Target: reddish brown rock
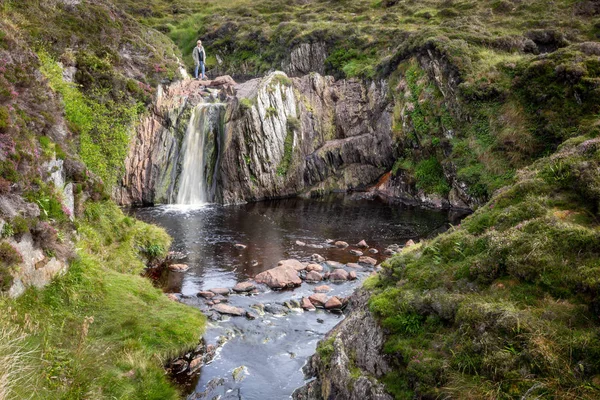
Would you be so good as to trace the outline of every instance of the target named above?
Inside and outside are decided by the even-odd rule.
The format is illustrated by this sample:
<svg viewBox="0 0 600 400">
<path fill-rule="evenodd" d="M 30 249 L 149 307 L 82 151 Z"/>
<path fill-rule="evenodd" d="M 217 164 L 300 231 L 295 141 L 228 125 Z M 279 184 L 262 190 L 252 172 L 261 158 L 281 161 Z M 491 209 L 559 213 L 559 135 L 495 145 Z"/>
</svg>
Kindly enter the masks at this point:
<svg viewBox="0 0 600 400">
<path fill-rule="evenodd" d="M 376 249 L 372 248 L 368 250 L 369 252 L 369 253 L 373 254 L 377 254 L 380 252 Z"/>
<path fill-rule="evenodd" d="M 230 315 L 239 316 L 245 315 L 245 310 L 241 308 L 228 305 L 224 304 L 217 304 L 212 308 L 216 311 L 222 314 L 226 314 Z"/>
<path fill-rule="evenodd" d="M 280 266 L 270 269 L 259 274 L 255 278 L 255 282 L 266 284 L 271 288 L 278 289 L 289 287 L 301 286 L 302 282 L 296 270 L 292 267 L 283 265 L 285 266 Z"/>
<path fill-rule="evenodd" d="M 308 298 L 304 297 L 303 297 L 301 302 L 301 306 L 303 309 L 308 311 L 315 310 L 315 307 Z"/>
<path fill-rule="evenodd" d="M 206 299 L 210 299 L 216 295 L 214 292 L 208 291 L 202 291 L 197 294 L 198 297 L 202 297 Z"/>
<path fill-rule="evenodd" d="M 367 248 L 369 247 L 365 240 L 361 240 L 357 245 L 357 247 L 362 248 Z"/>
<path fill-rule="evenodd" d="M 317 264 L 311 264 L 307 265 L 306 269 L 308 272 L 312 271 L 321 272 L 323 271 L 323 267 L 321 265 Z"/>
<path fill-rule="evenodd" d="M 177 272 L 184 272 L 188 270 L 189 268 L 189 266 L 185 264 L 172 264 L 168 267 L 170 271 Z"/>
<path fill-rule="evenodd" d="M 349 274 L 348 272 L 342 269 L 336 269 L 330 274 L 329 279 L 332 281 L 344 281 L 348 280 Z"/>
<path fill-rule="evenodd" d="M 362 268 L 362 266 L 360 264 L 356 263 L 349 263 L 348 262 L 347 267 L 352 268 Z"/>
<path fill-rule="evenodd" d="M 325 285 L 321 285 L 314 288 L 313 291 L 317 293 L 326 293 L 332 290 L 329 286 Z"/>
<path fill-rule="evenodd" d="M 323 293 L 317 293 L 310 296 L 309 297 L 310 302 L 315 306 L 322 307 L 324 306 L 327 301 L 327 296 Z"/>
<path fill-rule="evenodd" d="M 334 296 L 329 299 L 326 302 L 324 306 L 327 309 L 339 309 L 342 307 L 342 303 L 340 299 L 336 296 Z"/>
<path fill-rule="evenodd" d="M 349 244 L 347 242 L 343 241 L 336 241 L 335 244 L 336 247 L 341 248 L 345 248 L 349 246 Z"/>
<path fill-rule="evenodd" d="M 169 300 L 178 302 L 179 300 L 176 294 L 172 293 L 168 293 L 167 296 L 169 299 Z"/>
<path fill-rule="evenodd" d="M 359 258 L 359 263 L 368 264 L 373 266 L 377 264 L 377 260 L 371 257 L 365 256 L 363 256 Z"/>
<path fill-rule="evenodd" d="M 305 279 L 306 281 L 317 282 L 321 281 L 323 279 L 322 275 L 318 272 L 314 271 L 312 271 L 307 274 Z"/>
<path fill-rule="evenodd" d="M 240 293 L 247 292 L 251 291 L 255 289 L 255 285 L 251 282 L 240 282 L 233 287 L 233 291 Z"/>
<path fill-rule="evenodd" d="M 295 259 L 289 259 L 287 260 L 282 260 L 278 262 L 278 266 L 285 266 L 293 268 L 297 271 L 301 271 L 307 268 L 306 267 L 305 265 L 299 261 Z"/>
<path fill-rule="evenodd" d="M 348 277 L 349 280 L 355 280 L 357 279 L 357 275 L 355 271 L 350 271 Z"/>
</svg>

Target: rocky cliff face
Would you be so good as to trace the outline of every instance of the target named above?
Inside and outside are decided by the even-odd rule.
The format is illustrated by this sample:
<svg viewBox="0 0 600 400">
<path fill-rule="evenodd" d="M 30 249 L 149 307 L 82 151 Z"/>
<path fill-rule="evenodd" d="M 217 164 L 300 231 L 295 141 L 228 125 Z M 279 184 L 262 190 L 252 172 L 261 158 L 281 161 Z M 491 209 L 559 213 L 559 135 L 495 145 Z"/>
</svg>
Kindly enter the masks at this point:
<svg viewBox="0 0 600 400">
<path fill-rule="evenodd" d="M 408 149 L 402 148 L 394 129 L 397 102 L 388 81 L 337 80 L 315 73 L 292 78 L 281 72 L 274 72 L 264 78 L 254 79 L 238 85 L 227 95 L 222 91 L 206 89 L 196 81 L 183 81 L 165 89 L 160 95 L 152 113 L 140 123 L 126 163 L 126 175 L 114 195 L 121 204 L 171 203 L 175 201 L 181 169 L 182 142 L 192 108 L 199 103 L 221 98 L 227 103 L 221 138 L 210 137 L 216 151 L 207 163 L 206 186 L 213 188 L 210 199 L 227 204 L 299 195 L 314 196 L 327 192 L 355 190 L 367 192 L 371 195 L 437 208 L 470 208 L 477 202 L 466 194 L 466 187 L 455 179 L 451 163 L 444 166 L 443 178 L 451 184 L 450 193 L 438 195 L 419 190 L 413 181 L 398 171 L 390 172 L 395 162 Z M 430 70 L 448 98 L 452 98 L 451 88 L 455 85 L 432 55 L 423 57 L 422 64 Z M 295 75 L 315 66 L 290 63 L 288 70 Z M 320 53 L 311 47 L 301 51 Z"/>
<path fill-rule="evenodd" d="M 370 312 L 367 303 L 370 295 L 365 291 L 359 291 L 352 297 L 350 305 L 352 311 L 345 320 L 335 327 L 318 346 L 317 352 L 308 362 L 304 369 L 307 379 L 315 378 L 294 392 L 293 396 L 294 400 L 312 400 L 335 399 L 360 400 L 364 399 L 383 400 L 393 400 L 392 396 L 388 394 L 379 379 L 391 370 L 387 360 L 381 355 L 385 339 L 382 330 Z"/>
</svg>

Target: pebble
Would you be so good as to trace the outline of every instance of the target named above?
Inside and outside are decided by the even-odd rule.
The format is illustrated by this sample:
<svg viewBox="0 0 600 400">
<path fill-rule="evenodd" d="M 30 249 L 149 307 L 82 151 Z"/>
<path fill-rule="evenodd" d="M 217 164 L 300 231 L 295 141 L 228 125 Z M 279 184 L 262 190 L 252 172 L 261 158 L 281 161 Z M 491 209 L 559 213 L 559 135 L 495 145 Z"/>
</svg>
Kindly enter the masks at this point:
<svg viewBox="0 0 600 400">
<path fill-rule="evenodd" d="M 344 248 L 349 247 L 349 244 L 347 242 L 343 241 L 336 241 L 335 244 L 336 247 L 340 248 Z"/>
<path fill-rule="evenodd" d="M 239 250 L 244 250 L 248 247 L 246 245 L 242 244 L 238 244 L 240 243 L 236 244 L 235 243 L 234 247 Z"/>
<path fill-rule="evenodd" d="M 323 271 L 323 267 L 319 264 L 310 264 L 306 266 L 306 271 L 310 272 L 312 271 L 321 272 Z"/>
<path fill-rule="evenodd" d="M 349 250 L 350 254 L 357 256 L 362 256 L 363 254 L 364 253 L 358 250 Z"/>
<path fill-rule="evenodd" d="M 240 282 L 233 287 L 233 291 L 240 293 L 247 292 L 251 291 L 255 289 L 255 285 L 251 282 Z"/>
</svg>

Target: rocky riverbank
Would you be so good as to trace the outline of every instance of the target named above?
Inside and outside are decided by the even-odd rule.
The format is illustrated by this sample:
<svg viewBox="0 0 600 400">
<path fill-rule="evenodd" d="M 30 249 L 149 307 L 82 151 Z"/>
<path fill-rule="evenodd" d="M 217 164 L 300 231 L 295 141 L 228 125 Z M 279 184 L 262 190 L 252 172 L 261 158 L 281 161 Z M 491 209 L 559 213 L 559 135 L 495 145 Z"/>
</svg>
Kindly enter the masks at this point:
<svg viewBox="0 0 600 400">
<path fill-rule="evenodd" d="M 366 278 L 380 269 L 379 263 L 402 248 L 413 245 L 413 240 L 403 246 L 392 245 L 379 249 L 370 247 L 364 240 L 352 245 L 344 241 L 328 240 L 322 243 L 306 243 L 299 240 L 296 245 L 308 248 L 336 248 L 346 253 L 350 258 L 344 257 L 344 263 L 327 259 L 316 253 L 305 262 L 295 259 L 281 260 L 273 267 L 258 274 L 252 279 L 239 282 L 231 287 L 216 287 L 199 291 L 194 297 L 175 293 L 166 294 L 169 298 L 201 309 L 213 324 L 197 348 L 170 362 L 167 367 L 171 375 L 191 391 L 195 383 L 194 377 L 198 375 L 203 367 L 213 362 L 230 341 L 253 332 L 261 332 L 263 342 L 274 332 L 286 336 L 290 329 L 298 330 L 299 325 L 295 323 L 280 331 L 272 321 L 292 319 L 307 324 L 307 319 L 314 320 L 328 332 L 352 308 L 352 320 L 358 319 L 367 324 L 372 321 L 357 316 L 357 310 L 365 310 L 365 294 L 353 294 Z M 235 395 L 239 395 L 241 389 L 238 385 L 247 373 L 247 367 L 242 364 L 231 371 L 208 382 L 202 390 L 190 395 L 190 399 L 205 399 L 232 390 Z M 182 274 L 187 270 L 186 265 L 180 263 L 183 255 L 173 253 L 169 267 L 170 273 Z M 319 359 L 317 355 L 304 366 L 308 377 L 315 373 Z M 306 388 L 297 390 L 299 400 L 305 394 L 315 390 L 316 381 L 311 381 Z M 312 331 L 308 330 L 300 336 L 306 341 L 314 340 Z M 239 243 L 230 245 L 240 252 L 246 251 L 247 245 Z M 381 390 L 377 388 L 363 388 L 361 393 Z M 382 340 L 370 342 L 374 347 Z M 305 354 L 307 360 L 312 352 Z M 356 262 L 347 262 L 354 257 Z M 210 336 L 218 332 L 214 338 Z"/>
</svg>

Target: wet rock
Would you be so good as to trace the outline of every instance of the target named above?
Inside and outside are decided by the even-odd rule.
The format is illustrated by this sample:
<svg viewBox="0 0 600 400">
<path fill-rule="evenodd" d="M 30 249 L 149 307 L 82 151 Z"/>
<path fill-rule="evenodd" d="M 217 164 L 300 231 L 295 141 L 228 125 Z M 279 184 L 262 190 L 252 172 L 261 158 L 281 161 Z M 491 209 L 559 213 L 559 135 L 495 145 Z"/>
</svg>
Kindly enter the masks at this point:
<svg viewBox="0 0 600 400">
<path fill-rule="evenodd" d="M 311 271 L 322 272 L 324 268 L 321 265 L 317 264 L 310 264 L 306 266 L 306 271 L 311 272 Z"/>
<path fill-rule="evenodd" d="M 248 371 L 246 366 L 242 366 L 235 368 L 232 372 L 232 376 L 235 382 L 240 382 L 248 375 Z"/>
<path fill-rule="evenodd" d="M 247 247 L 247 245 L 241 244 L 237 243 L 239 244 L 235 244 L 234 247 L 239 250 L 245 250 Z"/>
<path fill-rule="evenodd" d="M 317 293 L 326 293 L 332 290 L 329 286 L 325 285 L 321 285 L 314 288 L 313 291 Z"/>
<path fill-rule="evenodd" d="M 230 291 L 228 288 L 213 288 L 208 290 L 218 295 L 220 295 L 224 296 L 229 295 Z"/>
<path fill-rule="evenodd" d="M 326 272 L 323 276 L 324 281 L 325 280 L 328 280 L 330 276 L 331 273 L 330 272 Z"/>
<path fill-rule="evenodd" d="M 306 276 L 306 281 L 315 282 L 320 282 L 323 278 L 323 276 L 318 272 L 314 271 L 310 271 Z"/>
<path fill-rule="evenodd" d="M 311 248 L 318 249 L 323 249 L 324 247 L 324 246 L 316 244 L 308 244 L 307 246 Z"/>
<path fill-rule="evenodd" d="M 220 304 L 221 302 L 222 301 L 218 299 L 214 299 L 216 300 L 212 300 L 211 303 L 210 301 L 211 305 Z"/>
<path fill-rule="evenodd" d="M 216 311 L 222 314 L 225 314 L 235 316 L 241 316 L 246 314 L 245 310 L 241 308 L 228 305 L 224 304 L 217 304 L 212 308 Z"/>
<path fill-rule="evenodd" d="M 348 263 L 346 266 L 350 268 L 362 268 L 362 266 L 360 264 L 356 263 Z"/>
<path fill-rule="evenodd" d="M 264 311 L 275 315 L 283 315 L 287 314 L 288 310 L 285 306 L 278 304 L 266 304 L 264 309 L 266 310 Z"/>
<path fill-rule="evenodd" d="M 362 248 L 367 248 L 369 247 L 365 240 L 361 240 L 357 245 L 357 247 Z"/>
<path fill-rule="evenodd" d="M 349 273 L 346 271 L 342 269 L 336 269 L 330 274 L 329 279 L 332 281 L 347 281 L 349 277 Z"/>
<path fill-rule="evenodd" d="M 207 299 L 210 299 L 216 295 L 214 292 L 210 291 L 202 291 L 198 293 L 197 296 L 200 297 Z"/>
<path fill-rule="evenodd" d="M 357 275 L 355 271 L 350 271 L 348 277 L 349 280 L 355 280 L 357 279 Z"/>
<path fill-rule="evenodd" d="M 297 299 L 294 299 L 290 300 L 291 305 L 295 308 L 300 308 L 301 306 L 301 305 L 300 301 L 296 300 Z"/>
<path fill-rule="evenodd" d="M 259 265 L 259 262 L 256 260 L 252 260 L 250 263 L 252 267 L 255 267 Z"/>
<path fill-rule="evenodd" d="M 251 308 L 255 309 L 258 313 L 260 315 L 264 315 L 265 311 L 265 306 L 262 304 L 258 303 L 250 306 L 250 308 Z"/>
<path fill-rule="evenodd" d="M 258 317 L 257 314 L 256 314 L 251 311 L 247 311 L 245 317 L 246 315 L 246 318 L 250 320 L 254 320 Z"/>
<path fill-rule="evenodd" d="M 334 296 L 329 299 L 326 302 L 324 306 L 326 310 L 327 309 L 329 310 L 332 309 L 340 309 L 342 306 L 342 301 L 336 296 Z"/>
<path fill-rule="evenodd" d="M 401 247 L 400 245 L 396 244 L 392 244 L 387 247 L 387 249 L 389 249 L 396 252 L 400 251 Z"/>
<path fill-rule="evenodd" d="M 302 298 L 301 307 L 305 310 L 310 311 L 315 310 L 315 307 L 309 299 L 305 297 Z"/>
<path fill-rule="evenodd" d="M 262 272 L 255 277 L 256 282 L 265 284 L 271 288 L 276 289 L 280 289 L 290 287 L 300 286 L 302 283 L 297 271 L 293 267 L 287 266 L 278 266 L 278 267 Z"/>
<path fill-rule="evenodd" d="M 209 318 L 208 319 L 214 322 L 219 321 L 222 319 L 220 314 L 214 311 L 210 312 L 209 312 L 205 315 Z"/>
<path fill-rule="evenodd" d="M 328 267 L 333 269 L 338 268 L 340 268 L 344 266 L 344 264 L 334 261 L 328 260 L 324 262 Z"/>
<path fill-rule="evenodd" d="M 219 302 L 223 303 L 224 302 L 228 302 L 228 298 L 222 295 L 215 295 L 211 300 L 215 302 Z"/>
<path fill-rule="evenodd" d="M 397 253 L 397 252 L 391 249 L 388 248 L 384 250 L 384 254 L 386 255 L 391 256 Z"/>
<path fill-rule="evenodd" d="M 414 246 L 415 244 L 415 242 L 411 239 L 408 241 L 407 241 L 404 247 L 407 248 L 411 246 Z"/>
<path fill-rule="evenodd" d="M 212 301 L 207 301 L 206 304 L 210 306 L 213 306 L 215 303 Z"/>
<path fill-rule="evenodd" d="M 371 265 L 373 266 L 377 264 L 377 260 L 373 258 L 366 256 L 361 256 L 359 259 L 359 263 Z"/>
<path fill-rule="evenodd" d="M 168 267 L 170 271 L 177 272 L 184 272 L 188 270 L 189 268 L 189 266 L 185 264 L 172 264 Z"/>
<path fill-rule="evenodd" d="M 169 261 L 180 261 L 186 258 L 187 258 L 186 254 L 176 251 L 170 251 L 167 255 L 166 259 Z"/>
<path fill-rule="evenodd" d="M 249 292 L 255 289 L 255 285 L 251 282 L 240 282 L 233 287 L 233 291 L 240 293 Z"/>
<path fill-rule="evenodd" d="M 325 262 L 325 258 L 318 254 L 313 254 L 311 257 L 311 261 L 315 262 L 316 263 L 320 263 Z"/>
<path fill-rule="evenodd" d="M 306 243 L 298 240 L 295 241 L 296 245 L 301 246 L 306 246 Z"/>
<path fill-rule="evenodd" d="M 331 239 L 326 239 L 325 243 L 330 245 L 335 243 L 335 241 Z"/>
<path fill-rule="evenodd" d="M 362 256 L 363 254 L 364 253 L 358 250 L 350 250 L 349 253 L 355 256 Z"/>
<path fill-rule="evenodd" d="M 344 248 L 349 247 L 349 244 L 347 242 L 343 241 L 337 241 L 333 244 L 337 247 L 340 248 Z"/>
<path fill-rule="evenodd" d="M 178 302 L 179 300 L 178 296 L 176 294 L 172 293 L 168 293 L 167 295 L 166 293 L 167 298 L 172 301 Z"/>
<path fill-rule="evenodd" d="M 327 298 L 326 294 L 322 293 L 317 293 L 310 296 L 309 297 L 310 302 L 315 306 L 318 307 L 324 307 L 325 303 L 327 302 Z"/>
<path fill-rule="evenodd" d="M 368 250 L 369 252 L 369 253 L 373 254 L 377 254 L 380 252 L 377 249 L 373 248 L 372 248 Z"/>
<path fill-rule="evenodd" d="M 305 265 L 299 261 L 295 259 L 290 259 L 286 260 L 282 260 L 278 262 L 278 266 L 287 266 L 293 268 L 297 271 L 301 271 L 306 269 Z"/>
</svg>

